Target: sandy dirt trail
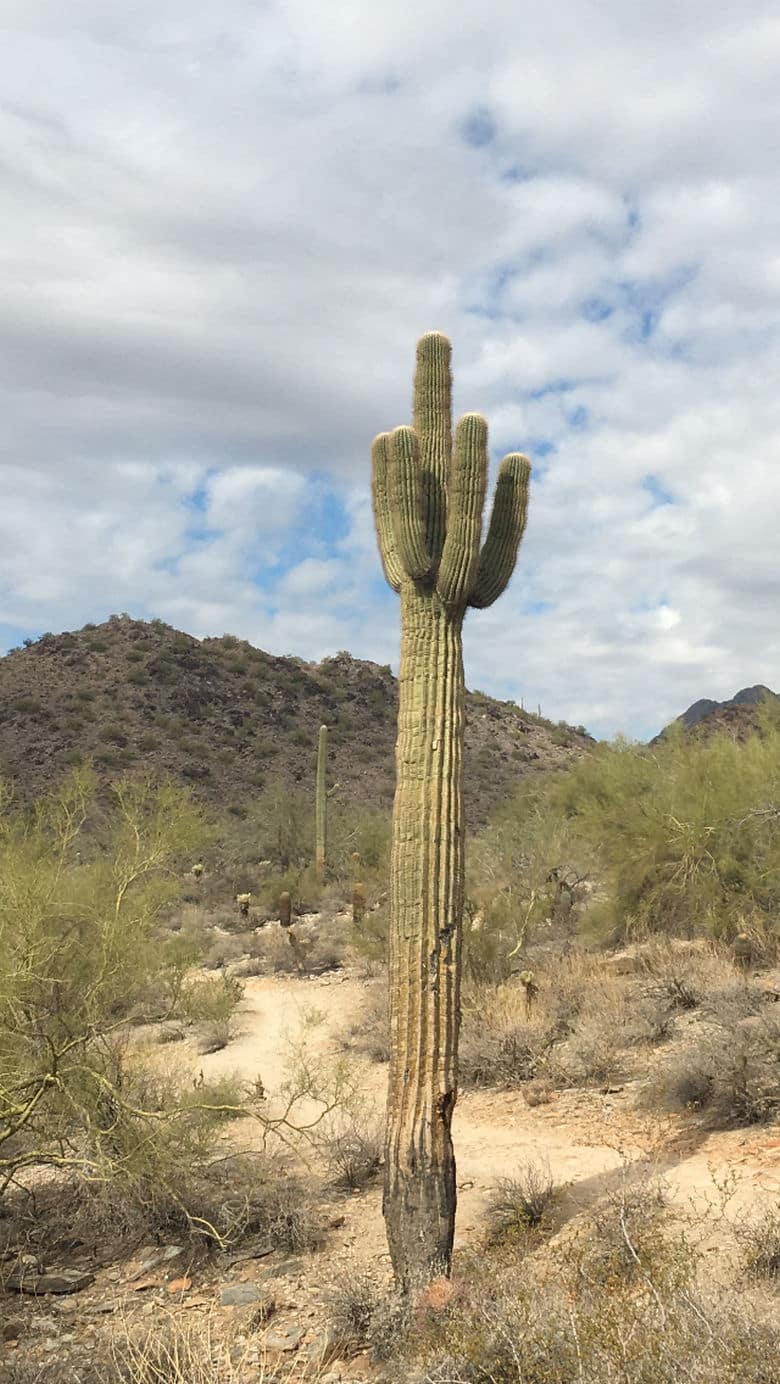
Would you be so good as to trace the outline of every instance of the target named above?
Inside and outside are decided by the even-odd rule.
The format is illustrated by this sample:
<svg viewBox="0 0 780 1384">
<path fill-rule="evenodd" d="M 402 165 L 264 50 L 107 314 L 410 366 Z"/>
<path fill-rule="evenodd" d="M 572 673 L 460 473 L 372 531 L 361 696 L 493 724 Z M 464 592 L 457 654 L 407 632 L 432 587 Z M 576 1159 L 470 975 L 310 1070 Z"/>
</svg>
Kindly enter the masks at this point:
<svg viewBox="0 0 780 1384">
<path fill-rule="evenodd" d="M 520 1091 L 479 1091 L 460 1094 L 453 1127 L 457 1158 L 459 1195 L 456 1247 L 466 1246 L 481 1232 L 486 1201 L 500 1179 L 513 1176 L 529 1160 L 546 1160 L 556 1184 L 566 1186 L 569 1214 L 575 1214 L 622 1179 L 626 1165 L 644 1160 L 663 1173 L 676 1201 L 704 1216 L 722 1199 L 718 1187 L 730 1175 L 735 1183 L 727 1215 L 733 1218 L 755 1199 L 780 1199 L 780 1132 L 777 1128 L 709 1134 L 673 1119 L 636 1110 L 630 1086 L 608 1093 L 578 1090 L 558 1093 L 549 1104 L 529 1108 Z M 251 1081 L 259 1074 L 271 1099 L 283 1081 L 291 1043 L 304 1041 L 307 1051 L 327 1059 L 343 1053 L 337 1036 L 364 1003 L 367 983 L 347 972 L 317 978 L 267 977 L 247 979 L 237 1038 L 223 1051 L 197 1059 L 207 1078 L 234 1071 Z M 379 1188 L 347 1201 L 345 1229 L 333 1248 L 369 1258 L 386 1257 Z M 361 1087 L 381 1111 L 386 1090 L 386 1068 L 352 1055 L 350 1060 Z"/>
</svg>

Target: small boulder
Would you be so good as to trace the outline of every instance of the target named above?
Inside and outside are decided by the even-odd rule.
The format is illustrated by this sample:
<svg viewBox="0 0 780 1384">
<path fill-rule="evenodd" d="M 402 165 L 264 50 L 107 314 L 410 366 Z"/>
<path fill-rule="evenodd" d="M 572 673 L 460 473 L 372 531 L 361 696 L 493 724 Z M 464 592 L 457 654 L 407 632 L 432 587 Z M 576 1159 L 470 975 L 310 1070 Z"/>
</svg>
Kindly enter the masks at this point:
<svg viewBox="0 0 780 1384">
<path fill-rule="evenodd" d="M 304 1328 L 300 1326 L 290 1326 L 286 1328 L 277 1328 L 267 1331 L 263 1338 L 263 1346 L 268 1351 L 283 1353 L 289 1353 L 297 1350 L 305 1334 Z"/>
<path fill-rule="evenodd" d="M 260 1304 L 267 1295 L 259 1285 L 251 1282 L 239 1282 L 222 1288 L 220 1295 L 220 1305 L 225 1306 L 241 1306 Z"/>
</svg>

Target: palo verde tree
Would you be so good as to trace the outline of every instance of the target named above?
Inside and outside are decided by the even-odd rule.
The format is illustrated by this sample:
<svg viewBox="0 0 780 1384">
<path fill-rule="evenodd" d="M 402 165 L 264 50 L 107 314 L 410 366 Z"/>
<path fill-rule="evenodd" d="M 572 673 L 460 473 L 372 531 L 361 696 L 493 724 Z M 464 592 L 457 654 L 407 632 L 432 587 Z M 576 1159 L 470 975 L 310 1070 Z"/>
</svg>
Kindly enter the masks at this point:
<svg viewBox="0 0 780 1384">
<path fill-rule="evenodd" d="M 487 424 L 479 414 L 464 415 L 452 436 L 450 343 L 443 335 L 430 332 L 418 342 L 412 424 L 378 436 L 372 446 L 374 510 L 380 553 L 386 578 L 401 600 L 400 694 L 391 862 L 390 943 L 391 1054 L 386 1134 L 384 1208 L 390 1253 L 397 1281 L 404 1290 L 449 1270 L 454 1236 L 456 1186 L 451 1124 L 456 1097 L 464 875 L 462 622 L 468 607 L 487 608 L 503 592 L 512 574 L 526 518 L 530 464 L 524 456 L 510 453 L 501 464 L 489 532 L 482 546 L 482 518 L 488 471 Z"/>
</svg>

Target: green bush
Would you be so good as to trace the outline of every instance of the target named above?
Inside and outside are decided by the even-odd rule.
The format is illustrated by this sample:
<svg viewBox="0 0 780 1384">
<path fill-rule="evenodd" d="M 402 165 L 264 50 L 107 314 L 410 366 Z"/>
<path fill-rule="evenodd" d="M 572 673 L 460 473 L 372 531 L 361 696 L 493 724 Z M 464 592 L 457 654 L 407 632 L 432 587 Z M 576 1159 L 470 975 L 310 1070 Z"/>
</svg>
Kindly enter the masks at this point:
<svg viewBox="0 0 780 1384">
<path fill-rule="evenodd" d="M 13 814 L 7 792 L 0 803 L 0 984 L 0 1193 L 24 1167 L 51 1164 L 86 1180 L 148 1176 L 138 1162 L 147 1141 L 152 1161 L 165 1152 L 152 1133 L 161 1122 L 144 1118 L 144 1099 L 134 1089 L 147 1078 L 120 1038 L 131 1018 L 151 1012 L 160 1017 L 175 1013 L 186 969 L 195 957 L 184 939 L 159 925 L 179 894 L 184 865 L 209 837 L 202 816 L 180 788 L 124 778 L 111 787 L 109 808 L 97 808 L 95 777 L 81 768 L 29 813 Z M 175 1100 L 159 1136 L 177 1142 L 173 1131 L 182 1118 L 181 1141 L 192 1118 Z"/>
<path fill-rule="evenodd" d="M 723 733 L 704 738 L 675 727 L 652 747 L 628 743 L 600 744 L 566 771 L 523 786 L 515 801 L 501 810 L 475 844 L 469 868 L 468 896 L 485 912 L 486 922 L 473 954 L 477 967 L 487 938 L 497 939 L 499 953 L 556 926 L 554 885 L 563 874 L 599 880 L 601 897 L 582 914 L 581 925 L 593 939 L 613 941 L 655 933 L 728 939 L 743 931 L 753 936 L 764 953 L 776 942 L 780 903 L 780 713 L 769 702 L 760 709 L 755 732 L 740 742 Z"/>
</svg>

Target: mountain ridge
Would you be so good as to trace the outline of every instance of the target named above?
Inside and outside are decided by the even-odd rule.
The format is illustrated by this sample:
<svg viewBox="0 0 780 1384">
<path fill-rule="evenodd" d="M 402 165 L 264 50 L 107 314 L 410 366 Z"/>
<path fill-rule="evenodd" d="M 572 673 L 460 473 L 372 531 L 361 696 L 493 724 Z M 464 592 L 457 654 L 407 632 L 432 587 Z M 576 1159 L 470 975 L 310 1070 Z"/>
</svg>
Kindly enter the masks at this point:
<svg viewBox="0 0 780 1384">
<path fill-rule="evenodd" d="M 330 726 L 329 777 L 357 802 L 388 807 L 393 795 L 397 685 L 390 669 L 341 652 L 318 663 L 271 655 L 232 635 L 199 640 L 158 620 L 142 621 L 123 615 L 74 631 L 46 635 L 0 657 L 0 775 L 13 780 L 23 800 L 46 790 L 74 764 L 90 761 L 103 781 L 129 770 L 144 769 L 188 783 L 196 797 L 213 810 L 242 813 L 245 803 L 271 786 L 312 788 L 319 724 Z M 514 705 L 471 691 L 466 696 L 465 775 L 468 825 L 477 827 L 526 774 L 564 766 L 595 742 L 580 728 L 555 725 Z"/>
</svg>

